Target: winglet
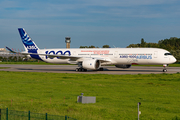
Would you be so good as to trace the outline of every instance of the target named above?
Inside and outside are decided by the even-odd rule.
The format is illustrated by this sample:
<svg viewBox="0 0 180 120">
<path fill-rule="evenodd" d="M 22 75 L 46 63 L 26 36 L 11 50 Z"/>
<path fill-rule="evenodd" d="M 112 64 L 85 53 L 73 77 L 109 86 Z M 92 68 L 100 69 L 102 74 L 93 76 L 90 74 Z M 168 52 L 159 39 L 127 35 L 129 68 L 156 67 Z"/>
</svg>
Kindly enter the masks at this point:
<svg viewBox="0 0 180 120">
<path fill-rule="evenodd" d="M 7 48 L 10 52 L 14 53 L 18 53 L 14 51 L 13 50 L 6 46 L 6 50 Z"/>
</svg>

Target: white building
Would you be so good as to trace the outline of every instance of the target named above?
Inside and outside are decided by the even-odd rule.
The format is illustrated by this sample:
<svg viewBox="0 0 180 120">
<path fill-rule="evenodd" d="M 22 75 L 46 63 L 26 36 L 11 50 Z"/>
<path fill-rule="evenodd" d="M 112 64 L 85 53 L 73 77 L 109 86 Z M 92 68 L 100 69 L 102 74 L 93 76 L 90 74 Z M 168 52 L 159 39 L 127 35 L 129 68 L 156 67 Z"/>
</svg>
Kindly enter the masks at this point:
<svg viewBox="0 0 180 120">
<path fill-rule="evenodd" d="M 4 48 L 0 48 L 0 56 L 7 55 L 12 54 Z"/>
</svg>

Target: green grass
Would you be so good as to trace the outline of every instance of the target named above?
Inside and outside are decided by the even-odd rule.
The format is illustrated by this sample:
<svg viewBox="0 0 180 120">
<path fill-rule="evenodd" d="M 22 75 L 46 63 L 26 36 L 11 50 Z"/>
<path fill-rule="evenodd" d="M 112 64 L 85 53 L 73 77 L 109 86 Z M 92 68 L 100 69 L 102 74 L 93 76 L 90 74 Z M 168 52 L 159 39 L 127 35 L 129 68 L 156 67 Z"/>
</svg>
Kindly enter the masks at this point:
<svg viewBox="0 0 180 120">
<path fill-rule="evenodd" d="M 93 75 L 83 74 L 43 73 L 17 72 L 8 72 L 0 71 L 0 108 L 9 108 L 9 110 L 29 111 L 37 113 L 45 113 L 64 116 L 65 115 L 75 118 L 79 120 L 117 120 L 122 119 L 137 120 L 137 103 L 141 102 L 140 110 L 142 114 L 140 115 L 140 119 L 147 120 L 153 119 L 160 120 L 171 120 L 176 118 L 180 119 L 180 74 L 154 74 L 144 75 L 140 74 L 136 75 L 111 75 L 97 74 Z M 83 104 L 77 103 L 77 96 L 84 92 L 84 96 L 96 96 L 96 104 Z"/>
</svg>

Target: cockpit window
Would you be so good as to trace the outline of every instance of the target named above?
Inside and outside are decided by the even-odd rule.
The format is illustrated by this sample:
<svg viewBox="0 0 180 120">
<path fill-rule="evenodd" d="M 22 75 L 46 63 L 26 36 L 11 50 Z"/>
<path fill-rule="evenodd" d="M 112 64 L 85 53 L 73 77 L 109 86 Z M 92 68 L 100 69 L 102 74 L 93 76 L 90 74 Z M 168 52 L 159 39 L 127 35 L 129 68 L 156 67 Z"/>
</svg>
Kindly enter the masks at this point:
<svg viewBox="0 0 180 120">
<path fill-rule="evenodd" d="M 173 55 L 170 53 L 166 53 L 163 55 L 167 56 L 168 55 Z"/>
</svg>

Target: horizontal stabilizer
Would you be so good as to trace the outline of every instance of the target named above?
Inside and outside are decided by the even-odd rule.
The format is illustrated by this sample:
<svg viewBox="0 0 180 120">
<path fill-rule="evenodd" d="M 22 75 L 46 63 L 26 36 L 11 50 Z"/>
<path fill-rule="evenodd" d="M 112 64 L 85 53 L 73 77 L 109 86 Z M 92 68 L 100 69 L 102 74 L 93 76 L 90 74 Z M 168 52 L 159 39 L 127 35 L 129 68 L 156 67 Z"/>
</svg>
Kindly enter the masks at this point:
<svg viewBox="0 0 180 120">
<path fill-rule="evenodd" d="M 6 50 L 7 48 L 10 52 L 14 53 L 18 53 L 14 51 L 13 50 L 6 46 Z"/>
</svg>

